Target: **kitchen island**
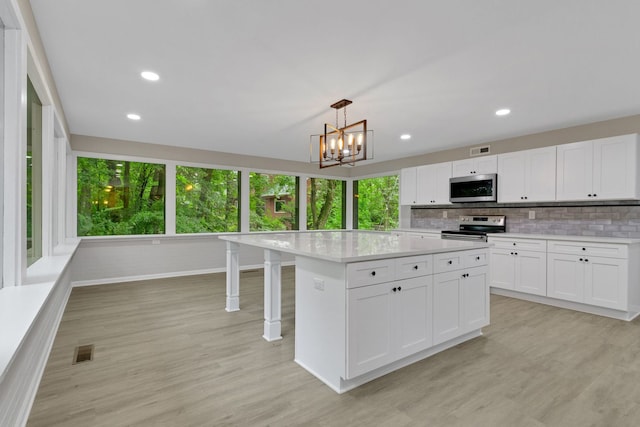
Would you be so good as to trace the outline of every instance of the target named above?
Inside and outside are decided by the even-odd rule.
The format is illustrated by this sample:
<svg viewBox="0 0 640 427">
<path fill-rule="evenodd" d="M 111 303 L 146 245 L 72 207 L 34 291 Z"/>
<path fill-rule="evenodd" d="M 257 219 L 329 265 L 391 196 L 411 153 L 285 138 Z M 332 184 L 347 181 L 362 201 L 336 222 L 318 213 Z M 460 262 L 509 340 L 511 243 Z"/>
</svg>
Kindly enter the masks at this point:
<svg viewBox="0 0 640 427">
<path fill-rule="evenodd" d="M 265 309 L 264 338 L 269 341 L 280 339 L 280 298 L 281 292 L 280 253 L 295 254 L 296 313 L 295 318 L 295 361 L 340 394 L 373 379 L 480 335 L 481 328 L 489 324 L 488 244 L 481 243 L 422 238 L 405 234 L 362 231 L 326 231 L 314 232 L 257 233 L 219 236 L 227 242 L 227 311 L 239 310 L 239 245 L 257 246 L 265 250 Z"/>
</svg>

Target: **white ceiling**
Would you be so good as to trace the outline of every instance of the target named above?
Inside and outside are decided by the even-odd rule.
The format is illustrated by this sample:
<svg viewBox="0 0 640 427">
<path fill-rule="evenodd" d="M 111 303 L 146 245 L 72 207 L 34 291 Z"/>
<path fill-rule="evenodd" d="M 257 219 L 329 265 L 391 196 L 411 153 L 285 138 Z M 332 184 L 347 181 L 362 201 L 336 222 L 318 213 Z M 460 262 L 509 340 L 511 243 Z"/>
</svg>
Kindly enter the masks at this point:
<svg viewBox="0 0 640 427">
<path fill-rule="evenodd" d="M 348 108 L 349 123 L 366 118 L 375 135 L 375 161 L 381 161 L 640 113 L 640 1 L 634 0 L 392 0 L 247 0 L 225 1 L 203 0 L 30 0 L 72 133 L 303 161 L 309 161 L 309 135 L 322 132 L 324 122 L 335 123 L 335 112 L 328 105 L 345 97 L 355 102 Z M 152 83 L 139 78 L 144 69 L 160 73 L 160 81 Z M 495 117 L 496 108 L 511 108 L 511 116 Z M 131 111 L 143 116 L 138 123 L 125 118 Z M 399 139 L 404 132 L 414 136 L 408 142 Z"/>
</svg>

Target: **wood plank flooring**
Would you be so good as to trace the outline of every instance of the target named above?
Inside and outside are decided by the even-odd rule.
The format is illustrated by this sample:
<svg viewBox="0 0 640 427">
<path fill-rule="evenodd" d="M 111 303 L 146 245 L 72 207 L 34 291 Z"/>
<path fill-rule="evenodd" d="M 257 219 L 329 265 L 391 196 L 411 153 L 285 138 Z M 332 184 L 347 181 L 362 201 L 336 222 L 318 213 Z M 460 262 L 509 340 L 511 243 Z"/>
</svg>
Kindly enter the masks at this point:
<svg viewBox="0 0 640 427">
<path fill-rule="evenodd" d="M 224 311 L 225 274 L 216 274 L 73 289 L 27 426 L 471 426 L 640 426 L 640 321 L 630 323 L 497 296 L 491 297 L 491 325 L 484 330 L 485 335 L 369 383 L 339 396 L 294 362 L 294 270 L 286 267 L 283 271 L 283 341 L 268 343 L 262 339 L 262 271 L 241 273 L 241 312 L 229 313 Z M 95 343 L 94 361 L 71 365 L 75 346 Z"/>
</svg>

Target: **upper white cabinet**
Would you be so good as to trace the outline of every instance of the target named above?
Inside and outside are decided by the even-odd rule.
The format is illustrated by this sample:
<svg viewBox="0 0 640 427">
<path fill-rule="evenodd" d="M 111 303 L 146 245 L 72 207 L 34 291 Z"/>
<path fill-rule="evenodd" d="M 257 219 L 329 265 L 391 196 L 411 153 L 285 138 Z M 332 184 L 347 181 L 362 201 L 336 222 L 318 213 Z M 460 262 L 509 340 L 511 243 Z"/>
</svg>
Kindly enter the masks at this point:
<svg viewBox="0 0 640 427">
<path fill-rule="evenodd" d="M 467 176 L 477 174 L 487 174 L 496 173 L 498 170 L 498 161 L 496 155 L 491 155 L 489 156 L 485 156 L 456 161 L 452 161 L 452 177 L 456 177 Z"/>
<path fill-rule="evenodd" d="M 416 179 L 417 167 L 407 168 L 401 170 L 400 177 L 400 203 L 403 205 L 413 205 L 417 204 L 416 193 Z"/>
<path fill-rule="evenodd" d="M 416 181 L 417 191 L 417 201 L 419 205 L 432 204 L 449 204 L 449 180 L 451 177 L 451 162 L 440 163 L 417 167 L 417 177 Z"/>
<path fill-rule="evenodd" d="M 400 197 L 402 206 L 403 205 L 449 204 L 449 180 L 451 177 L 451 162 L 432 164 L 411 168 L 401 169 Z"/>
<path fill-rule="evenodd" d="M 640 199 L 638 180 L 638 165 L 639 155 L 637 134 L 631 134 L 569 144 L 557 146 L 557 200 L 593 200 L 616 199 Z"/>
<path fill-rule="evenodd" d="M 498 155 L 498 202 L 521 202 L 554 201 L 556 197 L 556 146 L 520 151 Z"/>
</svg>

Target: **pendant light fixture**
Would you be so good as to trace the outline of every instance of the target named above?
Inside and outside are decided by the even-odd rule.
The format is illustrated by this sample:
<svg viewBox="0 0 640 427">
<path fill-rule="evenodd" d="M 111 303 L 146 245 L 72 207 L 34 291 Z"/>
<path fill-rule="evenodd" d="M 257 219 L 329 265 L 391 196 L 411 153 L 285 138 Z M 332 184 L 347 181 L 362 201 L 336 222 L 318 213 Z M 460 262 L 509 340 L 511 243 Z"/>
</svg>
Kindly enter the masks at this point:
<svg viewBox="0 0 640 427">
<path fill-rule="evenodd" d="M 323 135 L 312 135 L 312 151 L 314 137 L 319 137 L 319 155 L 318 159 L 320 168 L 347 165 L 353 166 L 357 161 L 367 160 L 368 156 L 368 149 L 367 145 L 372 139 L 372 131 L 368 131 L 367 126 L 367 120 L 362 120 L 352 124 L 347 124 L 347 116 L 346 107 L 353 102 L 347 99 L 343 99 L 329 106 L 336 110 L 336 122 L 334 126 L 325 122 Z M 344 123 L 341 128 L 339 124 L 339 110 L 343 110 Z"/>
</svg>

